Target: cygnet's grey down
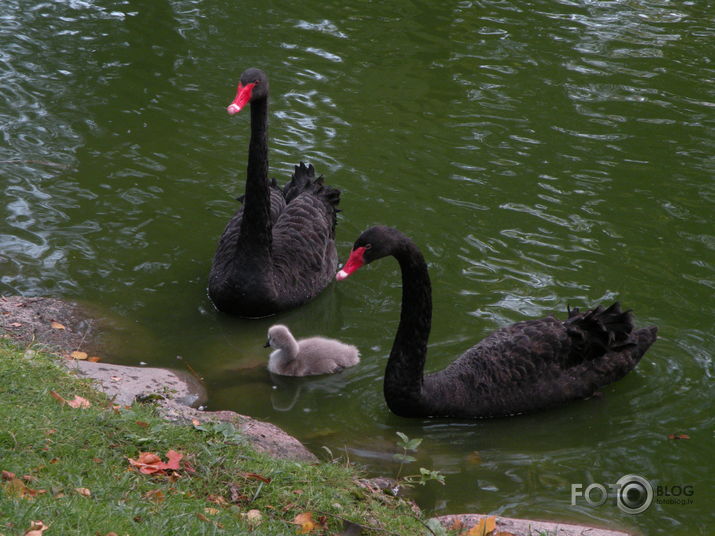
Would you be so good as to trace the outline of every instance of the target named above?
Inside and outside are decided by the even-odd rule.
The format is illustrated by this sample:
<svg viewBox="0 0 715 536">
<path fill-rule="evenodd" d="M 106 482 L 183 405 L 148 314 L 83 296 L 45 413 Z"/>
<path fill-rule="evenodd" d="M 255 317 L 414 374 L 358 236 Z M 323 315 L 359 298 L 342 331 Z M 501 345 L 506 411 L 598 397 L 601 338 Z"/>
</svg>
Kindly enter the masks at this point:
<svg viewBox="0 0 715 536">
<path fill-rule="evenodd" d="M 356 365 L 360 361 L 358 349 L 354 346 L 343 343 L 337 340 L 320 337 L 312 337 L 297 341 L 286 326 L 278 324 L 270 327 L 268 331 L 268 339 L 264 347 L 277 348 L 269 355 L 268 370 L 275 374 L 290 376 L 302 376 L 328 374 L 338 372 L 347 367 Z"/>
</svg>

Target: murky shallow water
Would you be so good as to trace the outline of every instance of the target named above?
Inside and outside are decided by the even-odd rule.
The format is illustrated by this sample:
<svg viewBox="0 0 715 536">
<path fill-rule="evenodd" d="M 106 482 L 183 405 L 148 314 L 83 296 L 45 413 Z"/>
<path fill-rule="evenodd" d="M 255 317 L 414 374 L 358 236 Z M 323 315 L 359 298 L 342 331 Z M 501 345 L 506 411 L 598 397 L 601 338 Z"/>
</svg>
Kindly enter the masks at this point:
<svg viewBox="0 0 715 536">
<path fill-rule="evenodd" d="M 399 2 L 387 6 L 328 3 L 265 7 L 263 3 L 92 1 L 42 3 L 8 0 L 0 8 L 0 181 L 5 197 L 0 222 L 0 293 L 72 297 L 101 305 L 129 324 L 107 359 L 122 363 L 183 367 L 186 362 L 206 378 L 212 409 L 233 409 L 279 424 L 321 454 L 323 445 L 378 473 L 394 474 L 395 430 L 424 439 L 416 464 L 444 471 L 449 485 L 416 490 L 420 505 L 439 514 L 473 511 L 639 527 L 644 533 L 705 533 L 713 524 L 713 348 L 715 239 L 713 217 L 715 162 L 712 7 L 689 2 L 453 2 L 446 4 Z M 661 337 L 635 372 L 594 399 L 536 415 L 480 422 L 408 421 L 389 414 L 382 398 L 382 373 L 399 315 L 399 275 L 394 262 L 382 262 L 331 288 L 309 305 L 278 317 L 299 335 L 324 334 L 360 346 L 362 365 L 337 376 L 313 379 L 272 379 L 265 370 L 265 330 L 275 319 L 245 321 L 217 315 L 205 295 L 206 278 L 215 243 L 243 188 L 249 116 L 228 117 L 224 111 L 241 70 L 250 65 L 262 66 L 271 76 L 271 169 L 283 182 L 299 159 L 309 161 L 344 193 L 338 235 L 343 257 L 361 230 L 378 222 L 396 226 L 414 238 L 428 258 L 433 282 L 435 315 L 427 369 L 442 367 L 490 331 L 507 323 L 616 299 L 636 311 L 639 324 L 658 324 Z M 694 505 L 654 505 L 643 514 L 628 517 L 612 505 L 570 504 L 572 483 L 611 483 L 631 472 L 663 485 L 692 484 Z M 688 433 L 690 441 L 668 441 L 668 433 Z"/>
</svg>

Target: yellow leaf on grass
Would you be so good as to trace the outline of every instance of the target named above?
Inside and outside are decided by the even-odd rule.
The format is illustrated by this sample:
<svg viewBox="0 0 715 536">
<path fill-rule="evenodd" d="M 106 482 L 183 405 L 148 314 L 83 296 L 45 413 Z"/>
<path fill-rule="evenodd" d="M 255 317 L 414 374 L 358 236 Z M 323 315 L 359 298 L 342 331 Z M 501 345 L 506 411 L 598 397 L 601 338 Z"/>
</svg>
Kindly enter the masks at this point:
<svg viewBox="0 0 715 536">
<path fill-rule="evenodd" d="M 312 512 L 305 512 L 297 515 L 294 519 L 292 523 L 298 525 L 299 525 L 296 531 L 299 534 L 305 534 L 309 533 L 315 529 L 316 524 L 312 517 Z"/>
<path fill-rule="evenodd" d="M 209 507 L 205 507 L 207 508 L 204 508 L 205 513 L 209 514 L 210 515 L 215 515 L 219 513 L 219 510 L 215 508 Z"/>
<path fill-rule="evenodd" d="M 85 360 L 88 358 L 88 354 L 86 352 L 80 351 L 72 351 L 70 355 L 72 359 L 79 360 Z"/>
<path fill-rule="evenodd" d="M 466 536 L 485 536 L 487 535 L 496 529 L 496 516 L 489 516 L 480 518 L 479 522 L 470 529 L 466 534 Z"/>
<path fill-rule="evenodd" d="M 64 330 L 66 329 L 64 325 L 58 322 L 54 321 L 52 321 L 51 324 L 51 328 L 60 330 Z"/>
<path fill-rule="evenodd" d="M 90 497 L 91 496 L 91 492 L 88 488 L 84 488 L 80 487 L 79 488 L 75 488 L 75 491 L 79 494 L 86 497 Z"/>
</svg>

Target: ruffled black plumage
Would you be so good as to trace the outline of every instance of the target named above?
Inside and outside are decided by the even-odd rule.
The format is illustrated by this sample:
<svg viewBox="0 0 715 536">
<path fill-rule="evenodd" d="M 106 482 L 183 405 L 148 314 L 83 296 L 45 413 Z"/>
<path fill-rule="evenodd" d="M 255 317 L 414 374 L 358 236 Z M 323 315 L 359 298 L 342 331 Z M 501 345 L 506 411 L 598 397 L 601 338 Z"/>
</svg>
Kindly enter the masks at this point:
<svg viewBox="0 0 715 536">
<path fill-rule="evenodd" d="M 395 229 L 384 227 L 374 227 L 364 232 L 354 245 L 353 252 L 363 247 L 361 260 L 367 263 L 386 256 L 394 256 L 400 264 L 403 284 L 400 322 L 385 372 L 384 393 L 389 408 L 398 415 L 409 417 L 456 417 L 479 418 L 504 416 L 536 411 L 592 395 L 601 387 L 619 379 L 632 370 L 656 338 L 656 326 L 635 330 L 630 311 L 623 312 L 617 302 L 606 309 L 599 307 L 582 313 L 575 309 L 569 312 L 569 318 L 563 321 L 550 317 L 516 323 L 493 332 L 441 371 L 423 376 L 431 320 L 431 289 L 426 263 L 420 251 L 410 239 Z"/>
</svg>

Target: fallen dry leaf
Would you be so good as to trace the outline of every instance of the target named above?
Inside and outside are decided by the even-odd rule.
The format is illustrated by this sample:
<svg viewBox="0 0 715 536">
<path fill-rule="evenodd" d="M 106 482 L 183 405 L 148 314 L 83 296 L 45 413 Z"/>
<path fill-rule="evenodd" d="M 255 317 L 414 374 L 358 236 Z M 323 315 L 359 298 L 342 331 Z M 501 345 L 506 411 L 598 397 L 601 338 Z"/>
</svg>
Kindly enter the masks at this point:
<svg viewBox="0 0 715 536">
<path fill-rule="evenodd" d="M 169 461 L 163 462 L 160 456 L 154 453 L 145 452 L 141 452 L 137 460 L 129 458 L 128 460 L 132 466 L 139 468 L 139 471 L 144 474 L 152 474 L 161 473 L 166 474 L 167 470 L 180 470 L 180 460 L 184 456 L 173 450 L 169 450 L 166 455 Z"/>
<path fill-rule="evenodd" d="M 256 509 L 252 509 L 245 513 L 241 513 L 241 517 L 243 517 L 251 526 L 255 526 L 259 525 L 262 521 L 262 513 Z"/>
<path fill-rule="evenodd" d="M 487 535 L 496 529 L 496 516 L 486 516 L 481 518 L 480 518 L 479 522 L 466 532 L 466 536 L 485 536 Z"/>
<path fill-rule="evenodd" d="M 291 523 L 298 525 L 297 533 L 302 534 L 306 534 L 314 530 L 316 526 L 316 524 L 312 517 L 312 512 L 304 512 L 297 515 Z"/>
<path fill-rule="evenodd" d="M 19 478 L 13 478 L 2 485 L 1 487 L 8 496 L 19 498 L 32 499 L 37 495 L 43 494 L 47 492 L 47 490 L 41 489 L 38 490 L 27 487 Z"/>
<path fill-rule="evenodd" d="M 64 404 L 66 403 L 66 400 L 60 395 L 56 392 L 52 390 L 49 393 L 51 396 L 61 403 Z"/>
<path fill-rule="evenodd" d="M 71 407 L 76 409 L 79 408 L 83 409 L 91 407 L 91 403 L 86 399 L 77 395 L 76 394 L 72 401 L 66 401 L 66 404 Z"/>
<path fill-rule="evenodd" d="M 87 361 L 94 363 L 101 361 L 101 358 L 97 356 L 93 356 L 88 358 Z"/>
<path fill-rule="evenodd" d="M 149 491 L 144 494 L 144 498 L 151 500 L 156 503 L 160 503 L 164 501 L 165 495 L 163 491 L 159 489 L 155 489 Z"/>
<path fill-rule="evenodd" d="M 207 499 L 210 503 L 211 502 L 220 506 L 224 506 L 228 505 L 228 501 L 222 496 L 218 495 L 208 495 Z"/>
<path fill-rule="evenodd" d="M 79 487 L 74 490 L 79 494 L 86 497 L 90 497 L 91 495 L 91 491 L 87 488 Z"/>
<path fill-rule="evenodd" d="M 86 352 L 80 351 L 74 351 L 70 353 L 70 357 L 73 359 L 78 360 L 85 360 L 88 358 L 88 354 Z"/>
<path fill-rule="evenodd" d="M 245 478 L 250 479 L 252 479 L 259 480 L 265 483 L 270 483 L 271 479 L 269 478 L 255 473 L 248 472 L 244 473 L 239 474 Z"/>
<path fill-rule="evenodd" d="M 686 434 L 668 434 L 668 439 L 672 440 L 689 439 L 690 439 L 690 436 Z"/>
<path fill-rule="evenodd" d="M 10 327 L 22 327 L 22 324 L 18 322 L 14 322 L 9 324 Z"/>
<path fill-rule="evenodd" d="M 210 515 L 215 515 L 219 513 L 219 509 L 214 508 L 210 507 L 205 507 L 204 510 L 204 512 Z"/>
<path fill-rule="evenodd" d="M 15 478 L 15 474 L 9 471 L 3 470 L 2 470 L 1 474 L 1 478 L 3 481 L 16 479 Z"/>
<path fill-rule="evenodd" d="M 24 536 L 42 536 L 42 533 L 46 530 L 50 528 L 41 521 L 31 521 L 30 529 L 24 533 Z"/>
<path fill-rule="evenodd" d="M 60 330 L 64 330 L 66 329 L 64 325 L 58 322 L 54 321 L 52 321 L 51 324 L 51 328 Z"/>
<path fill-rule="evenodd" d="M 196 513 L 196 516 L 202 521 L 206 522 L 210 522 L 210 521 L 204 514 L 200 513 Z"/>
</svg>

